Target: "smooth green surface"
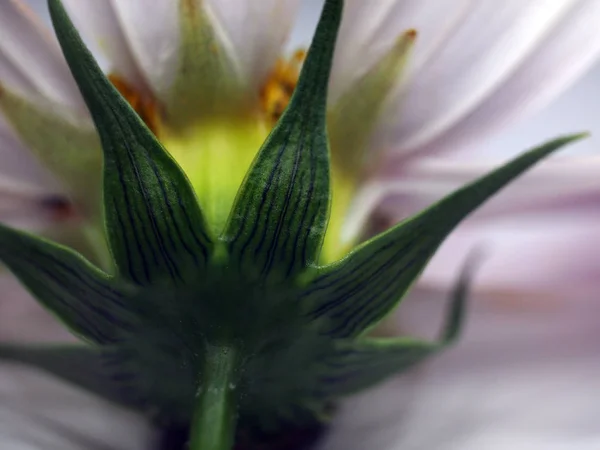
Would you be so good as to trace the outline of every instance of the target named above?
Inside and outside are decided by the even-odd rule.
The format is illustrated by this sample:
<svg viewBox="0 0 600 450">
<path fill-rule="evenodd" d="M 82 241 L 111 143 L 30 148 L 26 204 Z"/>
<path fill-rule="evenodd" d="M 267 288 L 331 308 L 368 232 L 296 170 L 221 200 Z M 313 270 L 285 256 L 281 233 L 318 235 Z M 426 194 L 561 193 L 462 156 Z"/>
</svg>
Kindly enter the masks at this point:
<svg viewBox="0 0 600 450">
<path fill-rule="evenodd" d="M 190 450 L 227 450 L 233 447 L 237 415 L 237 388 L 238 378 L 237 369 L 238 365 L 237 350 L 231 347 L 208 347 L 206 353 L 203 368 L 203 378 L 198 388 L 193 416 L 191 424 Z"/>
</svg>

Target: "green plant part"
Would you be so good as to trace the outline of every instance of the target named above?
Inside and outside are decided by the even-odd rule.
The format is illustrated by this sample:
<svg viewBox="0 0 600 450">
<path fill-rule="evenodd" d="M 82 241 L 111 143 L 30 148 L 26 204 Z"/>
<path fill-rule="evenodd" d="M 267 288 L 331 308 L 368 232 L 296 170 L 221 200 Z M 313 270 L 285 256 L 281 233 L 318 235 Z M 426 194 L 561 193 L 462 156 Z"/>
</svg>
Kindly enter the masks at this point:
<svg viewBox="0 0 600 450">
<path fill-rule="evenodd" d="M 190 449 L 197 450 L 231 449 L 239 422 L 264 430 L 273 430 L 288 422 L 300 423 L 326 417 L 332 401 L 368 387 L 419 362 L 455 340 L 460 329 L 466 280 L 459 282 L 441 341 L 431 343 L 408 338 L 376 339 L 364 335 L 396 306 L 444 239 L 461 220 L 511 180 L 554 151 L 581 136 L 568 136 L 538 147 L 445 198 L 428 209 L 363 244 L 332 265 L 319 265 L 319 253 L 327 227 L 331 199 L 328 143 L 325 116 L 328 78 L 343 1 L 327 0 L 292 102 L 261 148 L 243 181 L 226 225 L 218 236 L 206 222 L 188 178 L 102 73 L 72 25 L 59 0 L 49 0 L 52 19 L 64 53 L 96 124 L 104 152 L 103 191 L 106 231 L 116 274 L 103 273 L 73 250 L 23 232 L 0 226 L 0 258 L 33 294 L 73 332 L 87 342 L 87 346 L 0 348 L 1 357 L 36 365 L 103 396 L 153 415 L 191 426 Z"/>
</svg>

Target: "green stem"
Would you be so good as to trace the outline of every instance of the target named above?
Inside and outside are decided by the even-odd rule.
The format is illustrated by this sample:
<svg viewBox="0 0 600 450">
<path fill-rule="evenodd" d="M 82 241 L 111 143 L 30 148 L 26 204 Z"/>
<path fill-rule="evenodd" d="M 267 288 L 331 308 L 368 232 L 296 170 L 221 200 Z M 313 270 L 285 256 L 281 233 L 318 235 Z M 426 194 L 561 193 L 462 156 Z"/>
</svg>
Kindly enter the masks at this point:
<svg viewBox="0 0 600 450">
<path fill-rule="evenodd" d="M 236 404 L 236 395 L 235 386 L 237 381 L 236 374 L 236 351 L 230 347 L 208 347 L 206 358 L 202 373 L 202 381 L 197 394 L 191 427 L 190 442 L 190 450 L 229 450 L 233 447 L 237 417 Z"/>
</svg>

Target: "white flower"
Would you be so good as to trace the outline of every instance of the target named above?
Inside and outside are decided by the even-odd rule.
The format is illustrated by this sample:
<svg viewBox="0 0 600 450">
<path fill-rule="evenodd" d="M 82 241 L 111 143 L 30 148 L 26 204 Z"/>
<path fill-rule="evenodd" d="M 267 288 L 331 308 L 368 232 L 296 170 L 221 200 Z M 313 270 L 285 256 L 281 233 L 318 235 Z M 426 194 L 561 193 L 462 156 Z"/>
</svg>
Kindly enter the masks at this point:
<svg viewBox="0 0 600 450">
<path fill-rule="evenodd" d="M 410 298 L 399 317 L 402 331 L 410 331 L 440 309 L 439 292 L 447 290 L 465 253 L 478 243 L 491 244 L 478 281 L 472 321 L 463 344 L 414 374 L 395 381 L 369 397 L 349 403 L 324 448 L 420 449 L 425 448 L 552 448 L 564 438 L 564 448 L 596 448 L 598 443 L 588 421 L 596 407 L 587 395 L 599 378 L 599 364 L 594 362 L 592 322 L 595 304 L 591 306 L 600 260 L 589 243 L 595 231 L 600 183 L 598 158 L 555 158 L 514 184 L 455 232 L 433 261 L 416 290 L 416 297 L 432 294 L 428 302 Z M 544 106 L 578 78 L 600 56 L 600 0 L 459 0 L 451 2 L 428 0 L 347 0 L 330 88 L 330 126 L 334 167 L 334 219 L 326 251 L 336 257 L 357 241 L 375 216 L 388 226 L 498 164 L 475 149 L 490 133 Z M 63 0 L 78 27 L 103 60 L 113 81 L 185 169 L 213 221 L 218 225 L 229 208 L 214 200 L 232 197 L 255 151 L 288 98 L 297 74 L 294 60 L 280 59 L 299 4 L 298 0 L 126 0 Z M 81 99 L 54 39 L 17 0 L 0 1 L 0 220 L 44 232 L 101 260 L 103 251 L 85 246 L 98 221 L 99 143 Z M 73 433 L 92 438 L 99 448 L 146 448 L 151 433 L 133 418 L 139 441 L 131 430 L 115 428 L 126 419 L 114 408 L 81 392 L 70 392 L 57 385 L 33 391 L 27 401 L 40 416 L 12 414 L 12 402 L 22 403 L 22 393 L 9 387 L 22 372 L 4 368 L 0 388 L 6 392 L 0 405 L 0 435 L 15 448 L 47 448 L 52 445 L 93 448 L 94 444 L 74 441 L 61 424 L 46 421 L 59 417 L 49 405 L 74 405 L 68 424 Z M 19 318 L 24 304 L 31 315 L 41 314 L 7 276 L 2 278 L 3 290 L 12 294 L 0 300 L 0 336 L 19 339 L 52 335 L 63 337 L 48 317 L 33 325 Z M 505 219 L 533 233 L 514 232 L 503 236 L 488 223 Z M 47 382 L 27 373 L 21 385 L 34 387 Z M 574 213 L 570 224 L 556 218 L 558 211 Z M 467 150 L 468 161 L 450 157 L 453 152 Z M 361 405 L 353 419 L 352 405 L 373 404 L 373 410 Z M 557 345 L 573 345 L 575 356 L 566 348 L 553 352 Z M 573 294 L 577 301 L 568 304 L 566 294 Z M 30 153 L 55 175 L 50 176 Z M 546 411 L 561 408 L 555 417 Z M 106 433 L 95 428 L 106 423 Z"/>
</svg>

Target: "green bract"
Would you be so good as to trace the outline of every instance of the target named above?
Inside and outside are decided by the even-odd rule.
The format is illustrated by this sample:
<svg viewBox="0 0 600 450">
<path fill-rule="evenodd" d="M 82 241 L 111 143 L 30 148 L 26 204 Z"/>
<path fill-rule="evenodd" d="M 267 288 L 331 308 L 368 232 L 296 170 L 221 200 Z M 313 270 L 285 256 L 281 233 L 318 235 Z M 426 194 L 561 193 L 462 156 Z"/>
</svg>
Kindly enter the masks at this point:
<svg viewBox="0 0 600 450">
<path fill-rule="evenodd" d="M 58 0 L 50 0 L 52 17 L 63 51 L 94 119 L 104 151 L 103 197 L 107 234 L 117 274 L 102 273 L 73 250 L 4 226 L 0 227 L 0 257 L 39 301 L 90 345 L 59 348 L 1 348 L 1 356 L 34 364 L 109 398 L 171 420 L 192 424 L 191 448 L 208 449 L 230 448 L 237 418 L 264 429 L 323 416 L 332 400 L 372 385 L 424 359 L 456 338 L 462 317 L 465 279 L 459 284 L 441 343 L 430 343 L 406 338 L 374 339 L 364 335 L 396 306 L 443 240 L 462 219 L 511 180 L 554 151 L 581 136 L 564 137 L 529 152 L 362 245 L 333 265 L 319 266 L 319 254 L 327 226 L 331 198 L 328 143 L 325 118 L 328 78 L 343 1 L 327 1 L 311 48 L 289 107 L 264 143 L 241 186 L 224 230 L 217 236 L 209 229 L 186 175 L 101 72 L 72 25 Z"/>
</svg>

